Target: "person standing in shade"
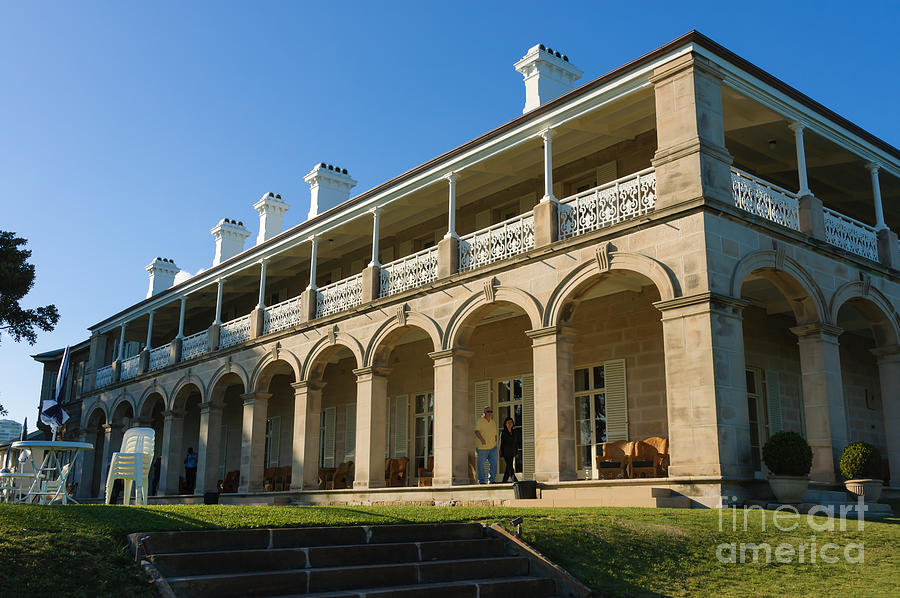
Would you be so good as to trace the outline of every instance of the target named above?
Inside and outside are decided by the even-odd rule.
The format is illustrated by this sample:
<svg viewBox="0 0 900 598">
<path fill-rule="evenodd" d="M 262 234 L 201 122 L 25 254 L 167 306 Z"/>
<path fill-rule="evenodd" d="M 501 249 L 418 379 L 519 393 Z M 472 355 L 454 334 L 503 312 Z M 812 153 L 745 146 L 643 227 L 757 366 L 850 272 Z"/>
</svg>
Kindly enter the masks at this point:
<svg viewBox="0 0 900 598">
<path fill-rule="evenodd" d="M 518 430 L 515 429 L 515 422 L 511 417 L 507 417 L 500 432 L 500 455 L 504 459 L 505 465 L 505 470 L 502 482 L 507 483 L 511 478 L 513 482 L 518 482 L 517 478 L 515 474 L 514 461 L 517 457 L 519 444 L 518 437 Z"/>
<path fill-rule="evenodd" d="M 478 419 L 475 430 L 476 448 L 476 467 L 478 484 L 485 484 L 485 462 L 489 467 L 489 483 L 495 483 L 498 465 L 497 443 L 498 437 L 497 427 L 492 420 L 493 411 L 491 406 L 486 406 L 483 411 L 483 416 Z"/>
<path fill-rule="evenodd" d="M 188 492 L 193 493 L 195 488 L 198 462 L 198 456 L 194 452 L 192 447 L 189 447 L 184 461 L 185 469 L 185 485 Z"/>
</svg>

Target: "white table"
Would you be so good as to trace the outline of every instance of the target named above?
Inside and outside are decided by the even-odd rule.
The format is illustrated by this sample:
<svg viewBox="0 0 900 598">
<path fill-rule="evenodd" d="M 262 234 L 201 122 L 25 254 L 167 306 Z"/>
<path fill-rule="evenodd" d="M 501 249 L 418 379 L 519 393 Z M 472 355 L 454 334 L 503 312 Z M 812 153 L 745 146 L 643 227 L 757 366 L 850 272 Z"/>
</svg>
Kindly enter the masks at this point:
<svg viewBox="0 0 900 598">
<path fill-rule="evenodd" d="M 94 448 L 92 444 L 83 442 L 63 441 L 19 441 L 11 444 L 11 449 L 30 450 L 33 456 L 35 451 L 42 451 L 44 456 L 40 466 L 36 467 L 33 460 L 32 465 L 36 472 L 30 488 L 26 494 L 16 502 L 38 502 L 43 505 L 59 500 L 64 504 L 71 502 L 77 503 L 67 492 L 66 486 L 67 480 L 73 469 L 79 451 L 90 450 Z"/>
</svg>

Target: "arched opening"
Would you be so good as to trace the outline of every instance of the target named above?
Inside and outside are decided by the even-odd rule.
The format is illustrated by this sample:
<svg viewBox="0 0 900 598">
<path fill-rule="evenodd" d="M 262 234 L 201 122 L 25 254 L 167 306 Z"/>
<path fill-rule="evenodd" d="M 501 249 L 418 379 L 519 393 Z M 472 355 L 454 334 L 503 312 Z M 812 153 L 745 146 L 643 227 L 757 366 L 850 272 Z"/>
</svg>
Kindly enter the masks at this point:
<svg viewBox="0 0 900 598">
<path fill-rule="evenodd" d="M 353 371 L 359 367 L 355 354 L 345 345 L 335 344 L 325 348 L 313 357 L 307 372 L 307 382 L 319 387 L 320 400 L 309 400 L 306 434 L 318 442 L 317 468 L 318 472 L 318 486 L 322 488 L 337 489 L 353 487 L 355 476 L 357 421 L 357 377 Z"/>
<path fill-rule="evenodd" d="M 262 457 L 263 476 L 262 481 L 263 489 L 267 491 L 290 491 L 293 447 L 294 397 L 294 389 L 291 385 L 296 382 L 294 371 L 286 361 L 276 360 L 265 365 L 257 380 L 256 390 L 270 395 L 267 401 L 266 411 L 264 451 Z"/>
<path fill-rule="evenodd" d="M 524 308 L 512 302 L 500 300 L 480 305 L 465 317 L 451 341 L 453 349 L 468 351 L 465 401 L 460 405 L 460 396 L 454 396 L 454 409 L 463 409 L 468 417 L 460 418 L 467 433 L 459 437 L 459 442 L 465 438 L 465 451 L 467 455 L 469 483 L 512 481 L 510 474 L 517 479 L 533 479 L 535 470 L 534 417 L 535 409 L 532 343 L 526 332 L 534 328 L 535 324 Z M 492 410 L 490 423 L 496 431 L 496 439 L 484 437 L 485 444 L 475 436 L 474 431 L 484 417 L 485 407 Z M 513 419 L 513 431 L 509 451 L 505 458 L 501 457 L 499 444 L 500 430 L 507 418 Z M 438 436 L 447 424 L 438 412 Z M 443 442 L 437 438 L 436 443 L 439 448 Z M 455 451 L 454 458 L 459 458 Z"/>
<path fill-rule="evenodd" d="M 138 420 L 140 426 L 152 428 L 154 432 L 154 457 L 149 478 L 149 493 L 154 496 L 160 493 L 161 468 L 163 444 L 165 401 L 163 397 L 159 392 L 154 392 L 145 398 L 140 407 L 140 412 Z"/>
<path fill-rule="evenodd" d="M 587 279 L 570 293 L 561 307 L 559 325 L 572 344 L 571 367 L 573 378 L 571 394 L 561 406 L 572 418 L 574 442 L 560 449 L 573 455 L 575 472 L 579 479 L 634 477 L 664 477 L 667 473 L 668 430 L 665 359 L 661 313 L 653 306 L 660 298 L 660 292 L 649 278 L 629 270 L 613 270 Z M 642 465 L 629 468 L 620 460 L 609 460 L 621 441 L 643 441 L 633 461 Z M 619 463 L 620 467 L 605 467 L 609 463 Z"/>
<path fill-rule="evenodd" d="M 111 417 L 111 421 L 110 444 L 111 448 L 109 455 L 120 450 L 122 438 L 126 429 L 133 427 L 134 415 L 134 411 L 130 402 L 126 400 L 121 400 L 113 410 Z"/>
<path fill-rule="evenodd" d="M 173 400 L 171 411 L 168 415 L 168 437 L 164 438 L 163 461 L 160 489 L 160 493 L 171 495 L 191 494 L 197 490 L 196 485 L 191 487 L 189 478 L 194 478 L 193 474 L 189 475 L 185 468 L 185 460 L 188 448 L 200 454 L 200 406 L 202 399 L 201 391 L 197 385 L 190 383 L 179 388 Z"/>
<path fill-rule="evenodd" d="M 225 493 L 237 492 L 240 486 L 247 481 L 241 477 L 241 459 L 243 428 L 243 395 L 246 391 L 244 383 L 240 376 L 234 373 L 227 373 L 216 382 L 210 393 L 210 414 L 207 433 L 208 443 L 206 449 L 205 490 L 211 490 L 218 487 Z M 212 412 L 218 412 L 219 417 L 214 417 Z"/>
<path fill-rule="evenodd" d="M 439 348 L 425 330 L 416 326 L 407 325 L 394 328 L 376 345 L 371 364 L 377 367 L 389 369 L 385 413 L 385 482 L 386 486 L 431 485 L 434 471 L 434 363 L 428 354 Z"/>
<path fill-rule="evenodd" d="M 100 496 L 102 488 L 102 479 L 105 465 L 104 458 L 106 451 L 106 435 L 105 430 L 107 422 L 105 412 L 98 406 L 93 409 L 88 418 L 86 428 L 86 441 L 94 446 L 93 450 L 85 453 L 81 458 L 85 460 L 82 469 L 83 474 L 78 489 L 78 496 L 85 498 L 94 498 Z"/>
<path fill-rule="evenodd" d="M 897 368 L 897 338 L 889 319 L 879 307 L 868 299 L 858 297 L 847 300 L 839 308 L 835 324 L 842 330 L 839 338 L 841 374 L 842 378 L 847 442 L 862 441 L 878 446 L 884 461 L 880 477 L 886 481 L 894 480 L 890 485 L 897 485 L 895 481 L 900 473 L 900 424 L 897 420 L 900 409 L 895 383 L 890 381 Z"/>
<path fill-rule="evenodd" d="M 817 321 L 821 316 L 808 307 L 798 310 L 804 304 L 803 293 L 787 274 L 766 268 L 749 273 L 741 287 L 741 298 L 749 302 L 743 311 L 743 330 L 747 403 L 750 431 L 750 462 L 757 477 L 763 478 L 768 474 L 762 459 L 762 447 L 771 435 L 780 431 L 793 431 L 807 437 L 806 421 L 800 352 L 797 334 L 792 330 L 800 324 Z M 818 458 L 830 458 L 830 448 L 827 455 L 823 454 Z"/>
</svg>

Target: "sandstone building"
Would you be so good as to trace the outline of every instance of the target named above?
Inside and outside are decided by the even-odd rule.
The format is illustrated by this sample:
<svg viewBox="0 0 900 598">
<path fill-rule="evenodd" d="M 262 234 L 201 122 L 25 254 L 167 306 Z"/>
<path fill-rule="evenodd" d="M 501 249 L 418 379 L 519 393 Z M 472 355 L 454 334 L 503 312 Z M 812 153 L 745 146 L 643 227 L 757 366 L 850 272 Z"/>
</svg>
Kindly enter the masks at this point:
<svg viewBox="0 0 900 598">
<path fill-rule="evenodd" d="M 283 497 L 306 502 L 501 500 L 513 496 L 510 486 L 473 487 L 469 465 L 475 416 L 489 403 L 501 420 L 510 414 L 522 434 L 521 476 L 539 481 L 543 498 L 559 504 L 642 504 L 655 488 L 668 488 L 703 505 L 718 505 L 721 496 L 761 497 L 768 491 L 760 451 L 767 437 L 780 429 L 801 431 L 814 448 L 813 489 L 826 490 L 839 480 L 835 458 L 849 441 L 862 439 L 880 446 L 896 479 L 900 474 L 900 245 L 900 151 L 694 31 L 591 82 L 573 87 L 581 72 L 560 52 L 536 45 L 516 64 L 527 85 L 523 115 L 366 192 L 351 196 L 355 182 L 346 169 L 321 163 L 306 176 L 313 197 L 307 221 L 282 232 L 286 201 L 268 192 L 254 206 L 261 216 L 255 245 L 243 248 L 251 232 L 240 222 L 226 217 L 213 229 L 217 247 L 213 266 L 175 285 L 175 261 L 158 258 L 147 267 L 151 282 L 147 298 L 95 324 L 72 360 L 78 414 L 68 428 L 95 445 L 79 475 L 79 495 L 100 496 L 106 464 L 126 426 L 154 426 L 161 463 L 159 500 L 195 500 L 234 473 L 233 502 L 270 501 Z M 666 479 L 596 480 L 592 454 L 602 441 L 668 437 L 671 462 Z M 184 452 L 189 446 L 200 452 L 197 485 L 190 497 L 179 494 Z M 353 461 L 350 489 L 320 488 L 319 473 Z M 408 458 L 402 487 L 385 488 L 385 458 Z M 432 457 L 432 486 L 419 487 L 417 478 Z M 48 385 L 53 379 L 53 354 L 44 354 Z M 289 470 L 273 488 L 266 471 Z"/>
</svg>

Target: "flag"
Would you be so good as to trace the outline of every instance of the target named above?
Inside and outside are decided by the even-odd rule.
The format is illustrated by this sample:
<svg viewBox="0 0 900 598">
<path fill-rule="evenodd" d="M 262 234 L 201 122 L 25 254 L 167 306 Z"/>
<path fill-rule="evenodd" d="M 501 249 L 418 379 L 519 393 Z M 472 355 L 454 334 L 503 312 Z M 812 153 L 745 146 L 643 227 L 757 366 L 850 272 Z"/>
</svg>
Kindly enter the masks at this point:
<svg viewBox="0 0 900 598">
<path fill-rule="evenodd" d="M 61 403 L 65 396 L 65 390 L 67 379 L 69 360 L 69 347 L 67 346 L 64 351 L 57 379 L 55 395 L 45 400 L 43 406 L 40 416 L 41 421 L 52 428 L 54 437 L 56 433 L 56 429 L 66 422 L 69 417 L 67 413 L 61 408 Z"/>
</svg>

